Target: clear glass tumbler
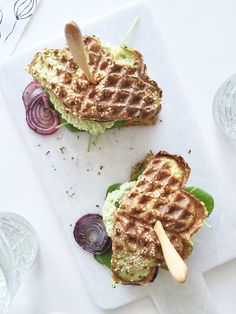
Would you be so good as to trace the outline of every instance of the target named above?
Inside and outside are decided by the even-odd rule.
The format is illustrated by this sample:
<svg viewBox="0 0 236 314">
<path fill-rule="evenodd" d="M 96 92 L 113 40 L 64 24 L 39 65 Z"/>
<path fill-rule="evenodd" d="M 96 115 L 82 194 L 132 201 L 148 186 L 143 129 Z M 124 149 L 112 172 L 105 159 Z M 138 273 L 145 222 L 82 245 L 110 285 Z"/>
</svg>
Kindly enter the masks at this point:
<svg viewBox="0 0 236 314">
<path fill-rule="evenodd" d="M 216 93 L 213 103 L 213 113 L 214 119 L 217 125 L 225 134 L 233 139 L 236 139 L 236 74 L 232 76 L 222 84 Z"/>
<path fill-rule="evenodd" d="M 34 262 L 38 251 L 38 242 L 34 231 L 30 224 L 22 217 L 12 213 L 4 212 L 0 214 L 0 313 L 5 314 L 8 312 L 11 301 L 17 291 L 26 272 L 30 269 Z"/>
</svg>

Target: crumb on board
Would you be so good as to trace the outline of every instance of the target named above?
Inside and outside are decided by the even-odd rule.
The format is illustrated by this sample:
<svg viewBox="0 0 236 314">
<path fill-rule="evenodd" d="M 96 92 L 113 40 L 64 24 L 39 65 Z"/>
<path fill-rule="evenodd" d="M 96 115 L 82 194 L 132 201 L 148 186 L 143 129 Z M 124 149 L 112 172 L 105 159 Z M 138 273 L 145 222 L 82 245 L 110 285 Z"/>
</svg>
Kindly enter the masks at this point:
<svg viewBox="0 0 236 314">
<path fill-rule="evenodd" d="M 59 148 L 62 154 L 64 154 L 65 150 L 65 147 L 63 146 Z"/>
<path fill-rule="evenodd" d="M 50 153 L 49 149 L 45 154 L 46 155 L 48 155 Z"/>
<path fill-rule="evenodd" d="M 191 154 L 192 150 L 190 148 L 188 151 L 188 154 Z"/>
<path fill-rule="evenodd" d="M 75 194 L 75 192 L 67 190 L 66 189 L 66 194 L 70 197 L 72 198 Z"/>
</svg>

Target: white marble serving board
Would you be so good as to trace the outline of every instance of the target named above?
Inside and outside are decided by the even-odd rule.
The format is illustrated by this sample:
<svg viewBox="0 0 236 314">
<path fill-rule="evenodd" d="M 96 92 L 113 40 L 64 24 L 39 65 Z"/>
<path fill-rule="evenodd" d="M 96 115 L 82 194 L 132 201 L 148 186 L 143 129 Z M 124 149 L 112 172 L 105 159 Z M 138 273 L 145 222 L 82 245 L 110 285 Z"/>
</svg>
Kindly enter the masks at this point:
<svg viewBox="0 0 236 314">
<path fill-rule="evenodd" d="M 101 17 L 83 26 L 82 30 L 84 34 L 95 34 L 107 43 L 118 44 L 135 18 L 140 16 L 140 23 L 130 42 L 131 46 L 142 52 L 150 77 L 156 80 L 163 90 L 163 108 L 160 115 L 162 121 L 151 127 L 134 127 L 118 130 L 111 130 L 102 135 L 97 144 L 87 153 L 88 134 L 84 133 L 74 134 L 65 129 L 61 129 L 53 136 L 40 136 L 29 129 L 25 121 L 24 107 L 21 98 L 24 88 L 31 78 L 23 69 L 40 48 L 64 47 L 63 29 L 60 36 L 11 58 L 0 65 L 0 87 L 9 108 L 30 155 L 36 171 L 59 221 L 78 266 L 78 270 L 83 273 L 84 281 L 81 285 L 85 285 L 89 291 L 94 302 L 103 309 L 115 308 L 148 295 L 152 297 L 160 313 L 190 314 L 201 313 L 216 313 L 213 302 L 203 278 L 203 272 L 236 257 L 236 218 L 231 211 L 229 199 L 223 190 L 223 185 L 208 155 L 204 140 L 181 89 L 156 25 L 150 13 L 143 3 L 134 3 L 110 14 Z M 109 271 L 95 261 L 92 256 L 78 247 L 73 238 L 73 225 L 82 214 L 93 212 L 99 212 L 104 200 L 105 191 L 111 183 L 128 181 L 131 167 L 151 149 L 154 153 L 164 149 L 171 153 L 181 154 L 193 169 L 188 184 L 201 187 L 214 195 L 216 204 L 214 212 L 208 221 L 214 229 L 203 227 L 194 238 L 194 250 L 188 261 L 189 273 L 187 282 L 182 285 L 176 284 L 167 271 L 161 270 L 155 282 L 147 287 L 121 286 L 112 289 Z M 65 147 L 64 155 L 59 149 Z M 76 193 L 71 198 L 66 191 L 70 194 Z M 100 165 L 105 167 L 100 171 Z M 95 204 L 101 205 L 98 209 Z"/>
</svg>

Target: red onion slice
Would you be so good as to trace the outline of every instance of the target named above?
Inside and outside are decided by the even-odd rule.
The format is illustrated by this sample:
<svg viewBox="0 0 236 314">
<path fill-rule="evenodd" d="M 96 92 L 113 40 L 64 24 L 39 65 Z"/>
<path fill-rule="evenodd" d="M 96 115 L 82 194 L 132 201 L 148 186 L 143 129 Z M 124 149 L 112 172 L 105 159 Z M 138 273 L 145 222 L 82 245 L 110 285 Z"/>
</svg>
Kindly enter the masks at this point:
<svg viewBox="0 0 236 314">
<path fill-rule="evenodd" d="M 30 128 L 36 132 L 37 133 L 43 135 L 49 135 L 55 133 L 58 129 L 59 128 L 55 128 L 60 124 L 60 119 L 59 115 L 55 109 L 53 107 L 45 93 L 41 93 L 36 96 L 32 98 L 26 107 L 26 120 Z"/>
<path fill-rule="evenodd" d="M 26 108 L 27 108 L 32 98 L 33 98 L 39 94 L 43 92 L 43 90 L 41 84 L 37 81 L 33 81 L 27 85 L 23 93 L 22 98 L 23 101 Z"/>
<path fill-rule="evenodd" d="M 93 254 L 104 254 L 110 249 L 111 245 L 111 239 L 108 235 L 105 228 L 101 215 L 97 214 L 86 214 L 79 219 L 76 224 L 74 230 L 74 237 L 77 243 L 85 250 Z"/>
</svg>

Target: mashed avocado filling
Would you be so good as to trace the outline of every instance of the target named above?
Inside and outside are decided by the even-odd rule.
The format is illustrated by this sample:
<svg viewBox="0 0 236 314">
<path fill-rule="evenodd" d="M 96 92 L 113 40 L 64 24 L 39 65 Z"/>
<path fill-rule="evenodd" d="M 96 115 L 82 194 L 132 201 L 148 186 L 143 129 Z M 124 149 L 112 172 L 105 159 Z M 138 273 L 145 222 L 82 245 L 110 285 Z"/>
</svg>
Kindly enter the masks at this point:
<svg viewBox="0 0 236 314">
<path fill-rule="evenodd" d="M 99 122 L 91 120 L 87 120 L 79 118 L 68 112 L 66 112 L 64 105 L 53 95 L 49 93 L 48 93 L 50 100 L 52 103 L 54 107 L 60 114 L 63 120 L 67 122 L 68 124 L 72 125 L 77 129 L 81 131 L 86 131 L 91 134 L 96 136 L 100 134 L 105 132 L 105 130 L 113 127 L 115 122 L 116 121 L 108 122 Z"/>
<path fill-rule="evenodd" d="M 118 64 L 127 65 L 133 67 L 135 66 L 137 56 L 134 50 L 133 49 L 123 45 L 119 46 L 118 45 L 114 46 L 112 46 L 109 44 L 102 44 L 103 49 L 105 53 L 110 52 L 113 62 Z"/>
<path fill-rule="evenodd" d="M 133 180 L 132 182 L 128 182 L 123 184 L 118 188 L 120 189 L 115 190 L 107 195 L 104 205 L 102 209 L 103 220 L 108 234 L 112 239 L 113 235 L 113 230 L 114 216 L 114 212 L 119 205 L 119 204 L 130 191 L 133 187 L 135 183 Z"/>
</svg>

